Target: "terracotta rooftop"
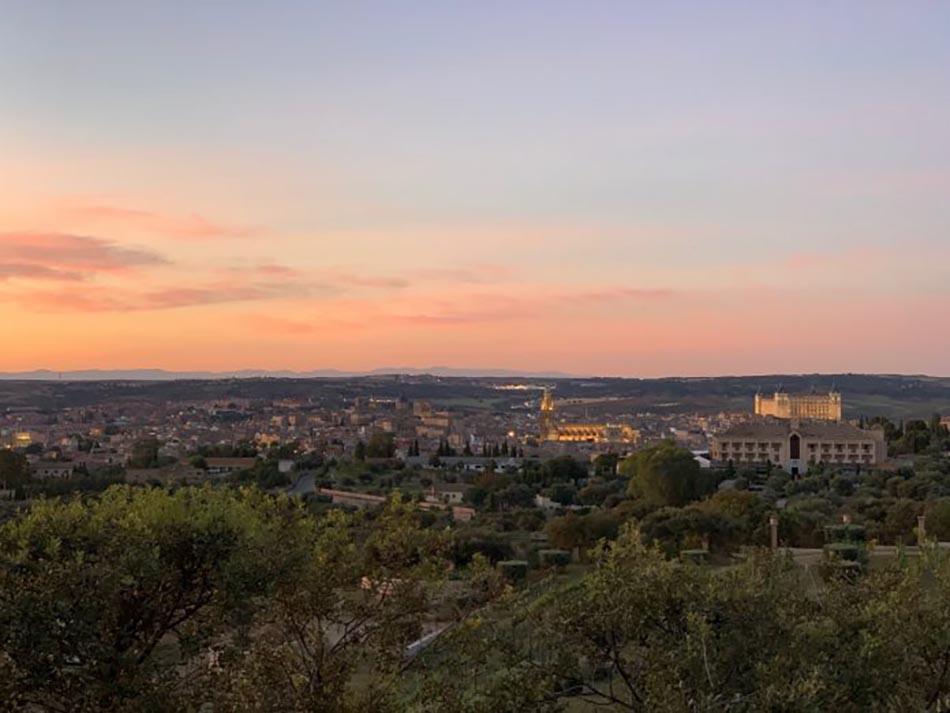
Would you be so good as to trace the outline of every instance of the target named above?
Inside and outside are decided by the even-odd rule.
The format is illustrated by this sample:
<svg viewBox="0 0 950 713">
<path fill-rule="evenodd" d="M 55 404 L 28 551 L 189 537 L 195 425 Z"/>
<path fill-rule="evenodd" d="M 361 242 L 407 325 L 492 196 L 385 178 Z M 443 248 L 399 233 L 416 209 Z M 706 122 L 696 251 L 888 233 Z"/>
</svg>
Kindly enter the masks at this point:
<svg viewBox="0 0 950 713">
<path fill-rule="evenodd" d="M 779 439 L 787 438 L 792 432 L 798 433 L 802 438 L 825 439 L 883 439 L 883 432 L 872 430 L 864 430 L 847 423 L 816 420 L 802 421 L 797 424 L 790 420 L 773 419 L 766 421 L 756 421 L 735 425 L 716 435 L 720 438 Z"/>
</svg>

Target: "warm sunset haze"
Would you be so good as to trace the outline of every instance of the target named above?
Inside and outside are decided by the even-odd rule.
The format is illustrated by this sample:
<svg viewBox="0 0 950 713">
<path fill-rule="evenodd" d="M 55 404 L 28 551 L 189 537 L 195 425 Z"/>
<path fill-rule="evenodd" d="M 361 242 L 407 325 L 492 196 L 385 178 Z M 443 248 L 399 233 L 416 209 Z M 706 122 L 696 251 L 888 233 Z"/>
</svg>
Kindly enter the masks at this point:
<svg viewBox="0 0 950 713">
<path fill-rule="evenodd" d="M 684 374 L 863 371 L 950 374 L 950 3 L 503 3 L 21 2 L 0 0 L 0 289 L 5 331 L 0 371 L 159 367 L 174 370 L 296 369 L 448 366 L 633 376 Z"/>
</svg>

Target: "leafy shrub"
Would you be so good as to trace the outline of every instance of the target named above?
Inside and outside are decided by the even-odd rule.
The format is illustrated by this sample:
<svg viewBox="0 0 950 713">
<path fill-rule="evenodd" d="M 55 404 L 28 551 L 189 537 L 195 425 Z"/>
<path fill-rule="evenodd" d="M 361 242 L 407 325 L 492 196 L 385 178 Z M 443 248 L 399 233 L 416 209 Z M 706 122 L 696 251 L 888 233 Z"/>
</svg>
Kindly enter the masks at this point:
<svg viewBox="0 0 950 713">
<path fill-rule="evenodd" d="M 528 569 L 528 562 L 521 560 L 509 560 L 498 562 L 497 566 L 499 571 L 506 580 L 513 583 L 522 581 L 526 578 Z"/>
<path fill-rule="evenodd" d="M 709 551 L 702 549 L 689 549 L 687 550 L 682 550 L 679 556 L 681 562 L 692 564 L 704 564 L 709 562 Z"/>
<path fill-rule="evenodd" d="M 854 524 L 827 525 L 824 529 L 826 543 L 860 543 L 867 541 L 867 534 L 865 526 Z"/>
<path fill-rule="evenodd" d="M 571 563 L 571 555 L 567 550 L 549 549 L 545 549 L 538 552 L 539 562 L 541 567 L 564 567 Z"/>
</svg>

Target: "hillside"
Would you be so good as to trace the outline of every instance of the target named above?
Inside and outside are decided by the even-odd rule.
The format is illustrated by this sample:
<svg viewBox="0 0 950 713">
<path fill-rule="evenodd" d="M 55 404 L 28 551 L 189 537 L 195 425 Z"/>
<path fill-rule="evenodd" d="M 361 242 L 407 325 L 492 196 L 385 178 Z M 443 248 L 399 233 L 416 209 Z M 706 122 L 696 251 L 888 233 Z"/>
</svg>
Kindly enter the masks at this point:
<svg viewBox="0 0 950 713">
<path fill-rule="evenodd" d="M 331 407 L 356 397 L 424 399 L 462 409 L 508 409 L 538 397 L 535 390 L 499 390 L 500 385 L 552 386 L 559 400 L 578 400 L 561 407 L 564 411 L 600 416 L 646 412 L 708 412 L 749 410 L 753 394 L 758 390 L 769 393 L 779 388 L 793 392 L 826 391 L 834 387 L 843 393 L 847 417 L 885 415 L 894 418 L 925 418 L 936 412 L 950 413 L 950 378 L 919 376 L 846 374 L 815 374 L 646 379 L 599 378 L 452 377 L 417 375 L 386 375 L 334 378 L 258 378 L 160 381 L 0 381 L 0 407 L 49 409 L 117 402 L 146 402 L 153 403 L 210 400 L 296 398 Z"/>
</svg>

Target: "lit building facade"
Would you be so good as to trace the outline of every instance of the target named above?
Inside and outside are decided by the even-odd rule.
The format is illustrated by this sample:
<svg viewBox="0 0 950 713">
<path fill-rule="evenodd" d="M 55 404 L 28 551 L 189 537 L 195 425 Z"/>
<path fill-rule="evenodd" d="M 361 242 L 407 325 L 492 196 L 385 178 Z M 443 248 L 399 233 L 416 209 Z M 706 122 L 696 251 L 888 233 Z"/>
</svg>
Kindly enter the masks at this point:
<svg viewBox="0 0 950 713">
<path fill-rule="evenodd" d="M 5 429 L 0 432 L 0 448 L 24 448 L 30 445 L 33 441 L 32 436 L 30 432 L 13 432 Z"/>
<path fill-rule="evenodd" d="M 637 430 L 625 424 L 589 423 L 559 423 L 556 417 L 555 402 L 552 393 L 545 388 L 541 401 L 539 421 L 539 436 L 542 441 L 585 443 L 636 443 L 640 437 Z"/>
<path fill-rule="evenodd" d="M 712 437 L 710 443 L 710 458 L 720 463 L 749 464 L 758 465 L 770 463 L 780 466 L 793 475 L 806 473 L 810 465 L 821 463 L 855 466 L 873 466 L 882 463 L 887 457 L 886 441 L 882 429 L 865 430 L 845 423 L 834 423 L 819 420 L 807 422 L 774 419 L 766 422 L 754 422 L 734 426 Z"/>
<path fill-rule="evenodd" d="M 815 419 L 833 421 L 840 421 L 842 417 L 842 399 L 840 393 L 832 391 L 826 394 L 791 394 L 784 392 L 775 392 L 772 397 L 765 397 L 758 393 L 754 396 L 754 411 L 756 415 L 773 417 L 783 419 Z"/>
</svg>

